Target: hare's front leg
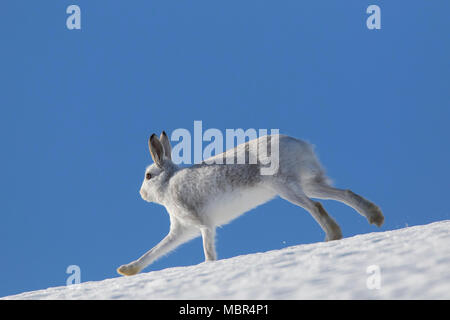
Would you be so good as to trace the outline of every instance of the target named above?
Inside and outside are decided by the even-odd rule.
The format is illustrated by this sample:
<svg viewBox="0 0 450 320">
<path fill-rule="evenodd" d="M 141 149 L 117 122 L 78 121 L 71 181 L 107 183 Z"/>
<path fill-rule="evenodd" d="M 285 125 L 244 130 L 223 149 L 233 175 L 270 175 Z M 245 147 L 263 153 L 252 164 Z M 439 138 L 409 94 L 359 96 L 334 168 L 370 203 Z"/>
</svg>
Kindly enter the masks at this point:
<svg viewBox="0 0 450 320">
<path fill-rule="evenodd" d="M 171 219 L 171 227 L 170 231 L 167 236 L 160 241 L 157 245 L 147 252 L 137 260 L 125 265 L 123 265 L 117 269 L 117 273 L 127 276 L 133 275 L 139 273 L 143 269 L 149 265 L 162 255 L 166 254 L 174 249 L 178 246 L 198 236 L 198 230 L 189 226 L 185 226 L 181 224 L 177 221 Z"/>
<path fill-rule="evenodd" d="M 215 261 L 217 257 L 216 258 L 215 243 L 215 228 L 213 227 L 209 227 L 207 228 L 202 228 L 201 231 L 203 242 L 204 253 L 205 257 L 205 261 Z"/>
</svg>

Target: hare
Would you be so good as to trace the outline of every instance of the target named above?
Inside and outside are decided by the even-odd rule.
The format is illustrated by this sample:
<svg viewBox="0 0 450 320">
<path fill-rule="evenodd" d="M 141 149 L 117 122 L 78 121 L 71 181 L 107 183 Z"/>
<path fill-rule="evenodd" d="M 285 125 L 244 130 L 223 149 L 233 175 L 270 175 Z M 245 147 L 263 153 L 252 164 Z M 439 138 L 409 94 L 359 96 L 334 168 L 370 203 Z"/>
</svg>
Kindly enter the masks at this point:
<svg viewBox="0 0 450 320">
<path fill-rule="evenodd" d="M 184 243 L 200 235 L 202 236 L 205 261 L 216 261 L 215 240 L 215 231 L 216 227 L 226 224 L 249 210 L 278 196 L 307 210 L 323 229 L 326 235 L 325 241 L 342 239 L 342 233 L 340 227 L 319 202 L 311 200 L 312 198 L 337 200 L 351 207 L 367 219 L 369 223 L 379 226 L 383 225 L 384 217 L 378 206 L 351 191 L 332 187 L 310 144 L 304 141 L 285 135 L 269 135 L 252 140 L 190 167 L 181 168 L 172 162 L 170 142 L 164 130 L 159 139 L 154 133 L 149 140 L 149 150 L 154 163 L 147 167 L 140 191 L 141 197 L 146 201 L 161 204 L 167 209 L 170 217 L 170 231 L 162 241 L 138 259 L 117 269 L 117 273 L 128 276 L 136 274 L 158 258 Z M 242 155 L 247 159 L 263 148 L 269 149 L 278 146 L 278 166 L 275 174 L 261 174 L 262 169 L 268 165 L 258 160 L 253 163 L 238 164 L 230 161 Z M 221 162 L 213 160 L 227 160 Z"/>
</svg>

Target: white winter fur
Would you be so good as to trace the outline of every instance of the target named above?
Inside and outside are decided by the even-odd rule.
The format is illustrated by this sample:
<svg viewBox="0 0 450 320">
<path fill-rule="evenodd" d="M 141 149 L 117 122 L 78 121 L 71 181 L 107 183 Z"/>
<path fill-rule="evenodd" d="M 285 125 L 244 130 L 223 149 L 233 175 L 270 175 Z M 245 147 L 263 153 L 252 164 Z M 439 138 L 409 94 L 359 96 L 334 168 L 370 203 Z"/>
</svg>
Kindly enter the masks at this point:
<svg viewBox="0 0 450 320">
<path fill-rule="evenodd" d="M 381 210 L 373 203 L 349 190 L 336 189 L 331 186 L 313 150 L 312 146 L 301 140 L 283 135 L 264 136 L 238 146 L 204 161 L 204 163 L 187 168 L 180 168 L 171 161 L 171 145 L 164 131 L 159 138 L 153 134 L 149 140 L 149 151 L 155 163 L 147 168 L 140 192 L 143 199 L 149 202 L 154 202 L 165 206 L 169 214 L 171 223 L 168 235 L 158 244 L 137 260 L 118 268 L 119 274 L 132 275 L 139 272 L 159 257 L 169 252 L 181 244 L 199 235 L 203 237 L 203 244 L 206 261 L 216 260 L 215 243 L 215 227 L 228 223 L 248 211 L 278 196 L 307 210 L 319 224 L 326 234 L 326 240 L 336 240 L 343 237 L 339 226 L 328 214 L 320 203 L 309 198 L 330 199 L 340 201 L 350 206 L 373 223 L 380 227 L 384 220 Z M 244 164 L 236 164 L 236 160 L 240 157 L 249 161 Z M 276 169 L 270 176 L 262 172 L 269 168 Z"/>
<path fill-rule="evenodd" d="M 212 220 L 212 225 L 221 226 L 230 222 L 244 213 L 252 209 L 273 199 L 277 194 L 273 191 L 260 185 L 252 187 L 239 189 L 218 196 L 210 201 L 205 207 L 203 214 Z"/>
</svg>

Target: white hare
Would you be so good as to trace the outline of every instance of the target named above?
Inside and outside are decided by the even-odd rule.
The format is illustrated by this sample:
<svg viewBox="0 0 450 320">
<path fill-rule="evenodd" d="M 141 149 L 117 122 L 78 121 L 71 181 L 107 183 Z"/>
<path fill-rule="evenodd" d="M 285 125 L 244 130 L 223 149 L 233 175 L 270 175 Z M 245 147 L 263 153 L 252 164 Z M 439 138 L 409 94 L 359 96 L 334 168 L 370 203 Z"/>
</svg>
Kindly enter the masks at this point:
<svg viewBox="0 0 450 320">
<path fill-rule="evenodd" d="M 180 168 L 171 161 L 171 144 L 165 132 L 158 138 L 154 133 L 149 140 L 149 147 L 154 163 L 147 168 L 140 192 L 143 199 L 149 202 L 154 202 L 165 206 L 170 216 L 170 231 L 162 241 L 138 259 L 117 269 L 118 273 L 125 275 L 135 275 L 159 257 L 197 236 L 202 235 L 205 258 L 206 261 L 216 260 L 215 243 L 215 231 L 216 227 L 227 223 L 249 210 L 278 196 L 307 210 L 319 224 L 326 234 L 325 240 L 336 240 L 342 238 L 341 228 L 328 214 L 319 202 L 314 202 L 311 198 L 338 200 L 353 208 L 371 223 L 381 227 L 384 220 L 381 210 L 371 202 L 349 190 L 338 189 L 331 186 L 310 144 L 303 141 L 286 135 L 266 136 L 247 142 L 214 157 L 208 160 L 235 158 L 244 155 L 246 159 L 254 155 L 255 150 L 270 149 L 273 141 L 277 141 L 279 154 L 277 171 L 271 175 L 261 175 L 261 169 L 267 165 L 258 161 L 252 164 L 238 164 L 234 161 L 223 161 L 224 165 L 205 160 L 203 163 L 184 168 Z"/>
</svg>

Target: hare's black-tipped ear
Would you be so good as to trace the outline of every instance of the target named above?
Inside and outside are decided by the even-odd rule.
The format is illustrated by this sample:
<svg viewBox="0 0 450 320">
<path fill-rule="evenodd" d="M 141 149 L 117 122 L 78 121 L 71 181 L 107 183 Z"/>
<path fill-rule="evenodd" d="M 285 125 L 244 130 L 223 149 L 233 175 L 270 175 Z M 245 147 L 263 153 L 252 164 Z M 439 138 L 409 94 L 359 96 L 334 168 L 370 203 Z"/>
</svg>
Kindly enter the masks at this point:
<svg viewBox="0 0 450 320">
<path fill-rule="evenodd" d="M 164 152 L 165 157 L 170 160 L 171 160 L 171 150 L 172 150 L 171 146 L 170 141 L 165 131 L 162 131 L 161 135 L 160 136 L 160 141 L 163 146 Z"/>
<path fill-rule="evenodd" d="M 151 156 L 153 160 L 157 166 L 162 167 L 163 158 L 164 152 L 164 148 L 162 144 L 159 140 L 157 136 L 154 134 L 152 134 L 148 141 L 149 149 Z"/>
</svg>

